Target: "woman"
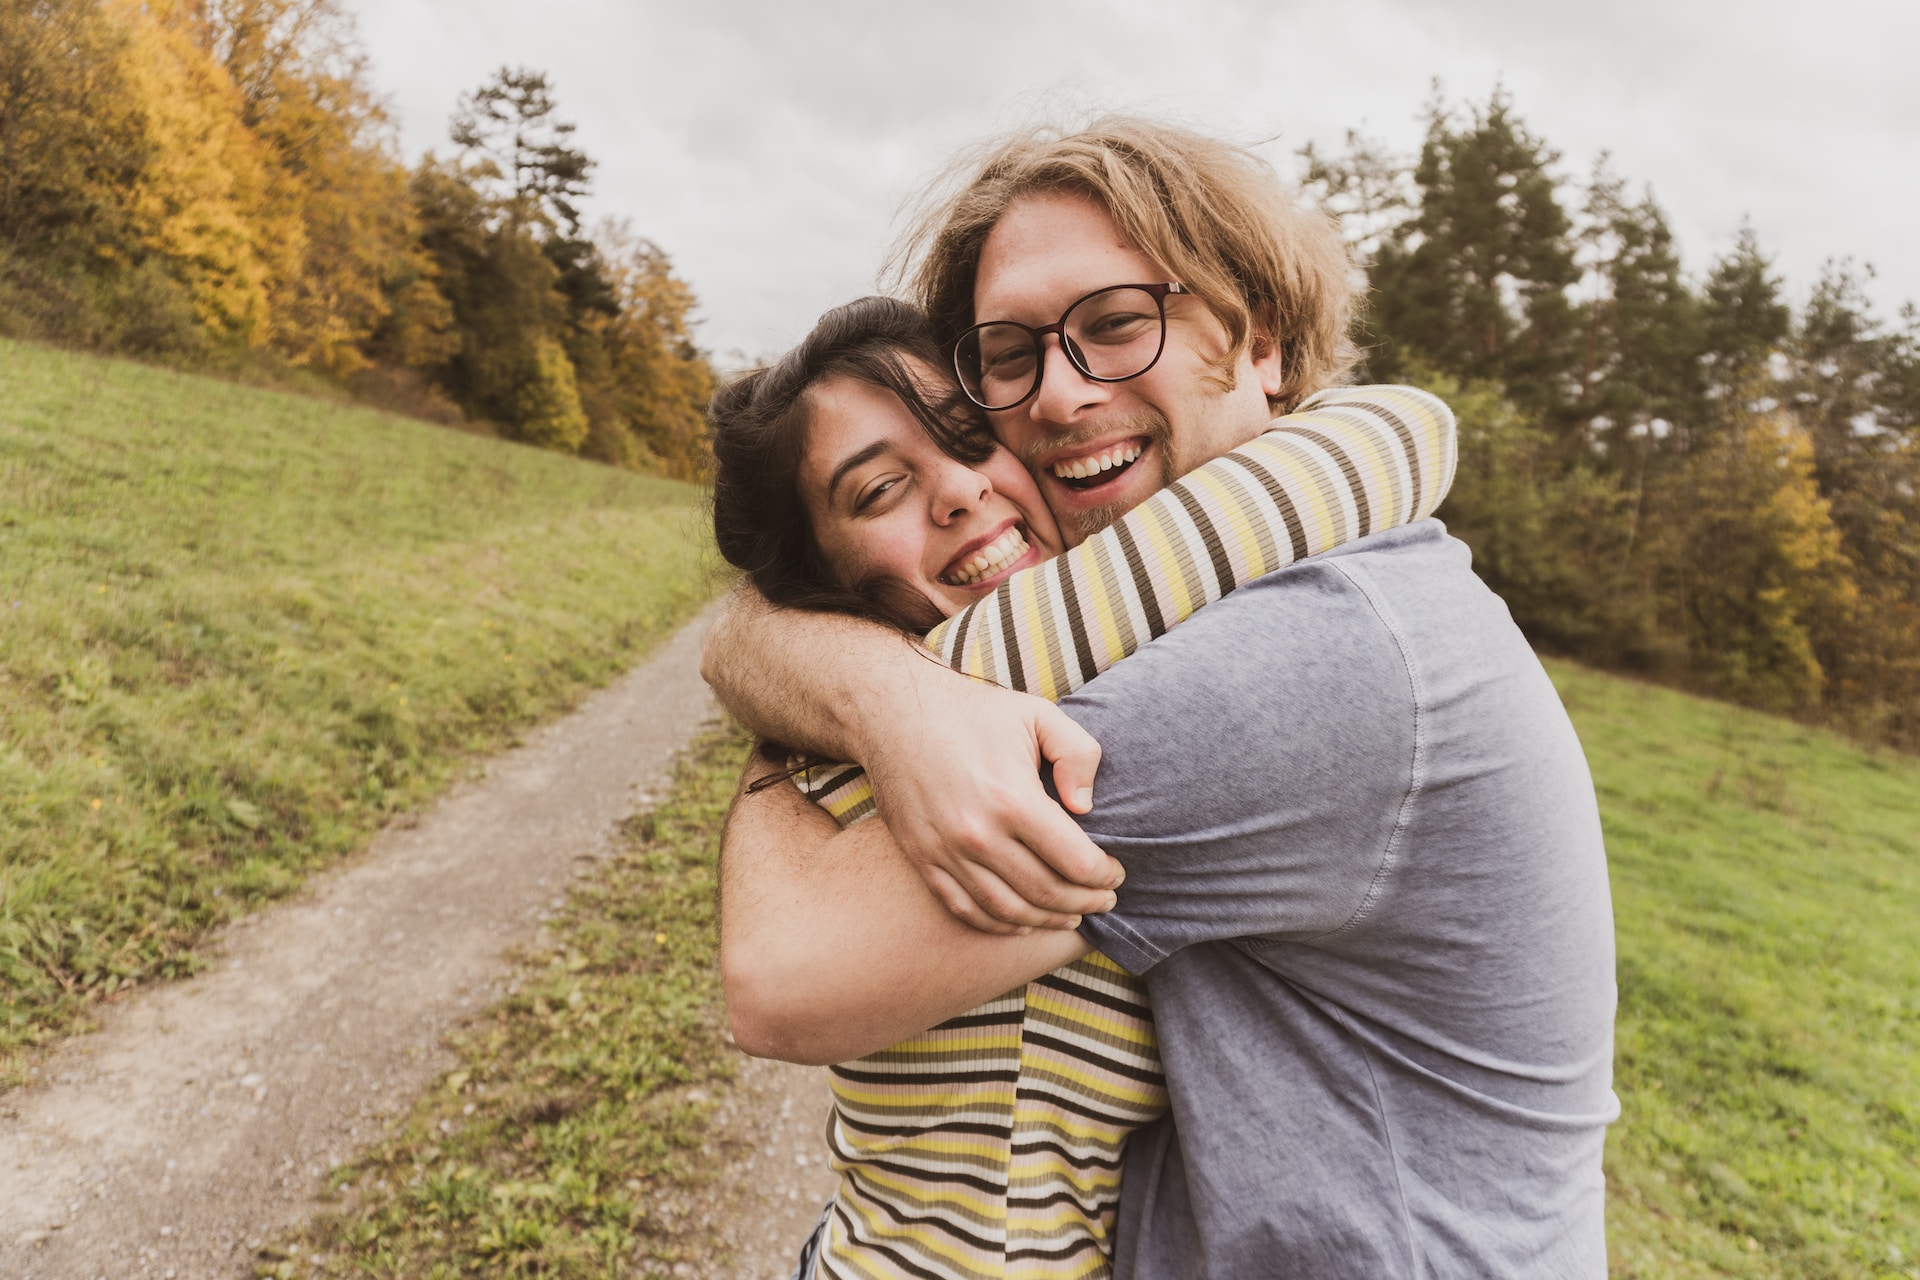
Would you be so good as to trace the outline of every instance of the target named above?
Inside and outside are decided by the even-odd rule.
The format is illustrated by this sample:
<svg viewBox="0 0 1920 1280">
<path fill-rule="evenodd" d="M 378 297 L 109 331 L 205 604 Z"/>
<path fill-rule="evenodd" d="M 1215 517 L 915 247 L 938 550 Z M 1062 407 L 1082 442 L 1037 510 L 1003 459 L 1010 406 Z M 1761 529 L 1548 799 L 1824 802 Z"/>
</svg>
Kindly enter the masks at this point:
<svg viewBox="0 0 1920 1280">
<path fill-rule="evenodd" d="M 982 598 L 1016 571 L 1064 550 L 1057 527 L 1023 466 L 997 445 L 940 370 L 943 360 L 919 312 L 903 303 L 873 297 L 830 312 L 801 346 L 776 365 L 728 385 L 713 403 L 716 535 L 722 552 L 774 603 L 851 611 L 918 632 Z M 1091 1071 L 1066 1100 L 1047 1099 L 1035 1072 L 1020 1080 L 1026 993 L 1018 991 L 873 1058 L 831 1068 L 836 1108 L 829 1135 L 842 1184 L 820 1238 L 819 1275 L 1005 1275 L 1007 1252 L 1042 1247 L 1072 1274 L 1102 1274 L 1124 1135 L 1166 1108 L 1147 1008 L 1138 983 L 1109 963 L 1090 957 L 1060 976 L 1060 1004 L 1099 1007 L 1132 1044 L 1124 1062 L 1080 1064 Z"/>
<path fill-rule="evenodd" d="M 1451 418 L 1437 402 L 1402 388 L 1348 392 L 1291 442 L 1272 432 L 1156 496 L 1114 528 L 1055 561 L 1062 540 L 1029 475 L 993 441 L 941 370 L 945 360 L 912 307 L 869 298 L 830 313 L 793 354 L 727 387 L 714 401 L 716 534 L 723 552 L 773 603 L 850 611 L 914 631 L 959 612 L 939 648 L 953 665 L 998 679 L 1007 667 L 1038 679 L 1037 691 L 1056 697 L 1234 585 L 1315 550 L 1430 512 L 1452 472 Z M 1138 982 L 1096 953 L 879 1054 L 832 1068 L 836 1107 L 829 1135 L 842 1185 L 802 1265 L 804 1275 L 1104 1275 L 1125 1135 L 1165 1109 L 1166 1097 L 1145 996 Z M 1019 588 L 1040 633 L 1075 608 L 1072 582 L 1106 570 L 1097 640 L 1024 633 L 1004 607 L 969 629 L 974 604 Z M 857 817 L 843 769 L 812 785 L 838 819 Z M 1131 558 L 1135 541 L 1167 553 L 1162 565 Z M 1397 411 L 1367 417 L 1369 393 Z"/>
</svg>

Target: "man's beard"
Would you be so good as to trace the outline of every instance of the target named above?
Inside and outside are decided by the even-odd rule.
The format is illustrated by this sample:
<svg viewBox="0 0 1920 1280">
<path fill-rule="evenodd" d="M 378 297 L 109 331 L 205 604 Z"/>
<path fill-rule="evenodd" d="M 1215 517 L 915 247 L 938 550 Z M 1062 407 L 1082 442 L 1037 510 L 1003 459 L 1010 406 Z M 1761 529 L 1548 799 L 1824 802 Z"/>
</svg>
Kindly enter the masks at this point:
<svg viewBox="0 0 1920 1280">
<path fill-rule="evenodd" d="M 1096 427 L 1085 428 L 1070 434 L 1050 434 L 1030 447 L 1022 460 L 1041 480 L 1043 493 L 1047 492 L 1045 475 L 1037 460 L 1041 454 L 1052 454 L 1114 437 L 1117 429 L 1130 437 L 1146 437 L 1149 446 L 1142 459 L 1150 456 L 1157 460 L 1160 474 L 1152 492 L 1168 486 L 1177 475 L 1172 450 L 1171 427 L 1166 417 L 1157 411 L 1146 410 L 1130 418 L 1105 420 Z M 1076 544 L 1111 524 L 1138 503 L 1114 502 L 1095 507 L 1068 511 L 1055 510 L 1054 514 L 1070 544 Z"/>
</svg>

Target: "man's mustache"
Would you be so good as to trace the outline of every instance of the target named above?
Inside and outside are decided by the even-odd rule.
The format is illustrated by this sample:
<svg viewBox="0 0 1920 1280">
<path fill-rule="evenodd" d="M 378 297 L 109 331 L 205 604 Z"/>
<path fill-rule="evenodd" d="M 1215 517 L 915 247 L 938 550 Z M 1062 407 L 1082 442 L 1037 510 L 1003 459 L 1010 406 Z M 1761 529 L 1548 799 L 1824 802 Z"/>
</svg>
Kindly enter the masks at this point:
<svg viewBox="0 0 1920 1280">
<path fill-rule="evenodd" d="M 1037 476 L 1043 473 L 1042 459 L 1047 456 L 1088 446 L 1104 440 L 1112 440 L 1119 435 L 1147 437 L 1150 444 L 1160 446 L 1163 459 L 1170 459 L 1171 426 L 1162 413 L 1146 410 L 1126 418 L 1105 419 L 1098 424 L 1052 432 L 1032 442 L 1020 451 L 1021 462 Z"/>
</svg>

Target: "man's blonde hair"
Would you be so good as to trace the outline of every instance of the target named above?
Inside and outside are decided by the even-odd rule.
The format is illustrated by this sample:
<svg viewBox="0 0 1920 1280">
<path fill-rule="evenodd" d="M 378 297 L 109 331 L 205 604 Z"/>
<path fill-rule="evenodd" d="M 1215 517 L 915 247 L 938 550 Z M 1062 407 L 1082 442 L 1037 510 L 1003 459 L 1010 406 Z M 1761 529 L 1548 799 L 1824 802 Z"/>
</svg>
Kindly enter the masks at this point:
<svg viewBox="0 0 1920 1280">
<path fill-rule="evenodd" d="M 1264 332 L 1277 343 L 1282 360 L 1283 386 L 1269 401 L 1276 412 L 1289 412 L 1308 395 L 1344 380 L 1358 360 L 1349 332 L 1355 297 L 1348 254 L 1333 218 L 1299 203 L 1285 190 L 1271 166 L 1244 148 L 1178 127 L 1127 116 L 1107 116 L 1071 133 L 1052 127 L 1029 128 L 991 141 L 955 160 L 896 252 L 896 263 L 944 340 L 974 324 L 973 299 L 978 262 L 986 240 L 1005 211 L 1021 197 L 1044 193 L 1077 193 L 1102 206 L 1128 241 L 1202 301 L 1225 327 L 1231 343 L 1222 373 Z"/>
</svg>

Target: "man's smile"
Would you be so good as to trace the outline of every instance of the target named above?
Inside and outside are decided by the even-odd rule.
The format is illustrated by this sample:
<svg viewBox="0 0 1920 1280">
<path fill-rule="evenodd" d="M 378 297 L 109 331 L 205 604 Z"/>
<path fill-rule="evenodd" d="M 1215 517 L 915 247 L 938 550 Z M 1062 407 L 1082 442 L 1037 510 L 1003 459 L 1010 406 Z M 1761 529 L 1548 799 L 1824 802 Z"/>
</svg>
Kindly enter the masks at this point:
<svg viewBox="0 0 1920 1280">
<path fill-rule="evenodd" d="M 1082 491 L 1094 489 L 1112 481 L 1132 466 L 1150 444 L 1148 437 L 1140 436 L 1068 457 L 1055 459 L 1047 467 L 1048 472 L 1068 488 Z"/>
</svg>

